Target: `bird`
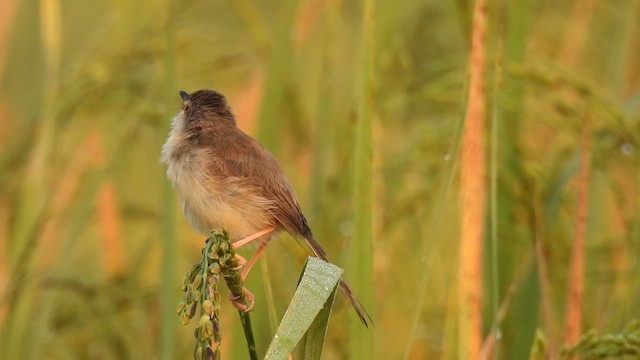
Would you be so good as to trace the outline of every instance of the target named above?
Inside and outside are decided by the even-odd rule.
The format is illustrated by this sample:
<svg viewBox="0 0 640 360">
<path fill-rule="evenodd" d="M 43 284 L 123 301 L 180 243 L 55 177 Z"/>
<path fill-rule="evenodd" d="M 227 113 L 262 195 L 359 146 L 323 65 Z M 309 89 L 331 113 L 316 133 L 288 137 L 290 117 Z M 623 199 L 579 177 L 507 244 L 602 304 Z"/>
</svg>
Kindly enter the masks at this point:
<svg viewBox="0 0 640 360">
<path fill-rule="evenodd" d="M 231 108 L 223 94 L 213 90 L 203 89 L 190 93 L 180 90 L 182 109 L 173 119 L 170 133 L 161 150 L 161 160 L 167 166 L 167 176 L 180 197 L 184 216 L 193 229 L 207 236 L 212 229 L 225 228 L 235 248 L 255 240 L 262 244 L 259 250 L 264 248 L 275 232 L 285 231 L 299 239 L 303 239 L 315 256 L 327 262 L 327 253 L 315 239 L 299 204 L 293 188 L 276 158 L 255 139 L 238 128 Z M 362 323 L 367 327 L 372 323 L 371 318 L 347 284 L 341 279 L 339 285 L 342 292 Z"/>
</svg>

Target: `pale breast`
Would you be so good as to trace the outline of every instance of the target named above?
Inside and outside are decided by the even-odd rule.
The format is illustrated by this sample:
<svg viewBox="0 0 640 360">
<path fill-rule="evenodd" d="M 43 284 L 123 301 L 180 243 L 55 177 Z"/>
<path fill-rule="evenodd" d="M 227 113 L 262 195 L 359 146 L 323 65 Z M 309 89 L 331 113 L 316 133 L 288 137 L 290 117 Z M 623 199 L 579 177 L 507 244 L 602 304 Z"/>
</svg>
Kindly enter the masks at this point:
<svg viewBox="0 0 640 360">
<path fill-rule="evenodd" d="M 214 228 L 224 228 L 228 231 L 231 241 L 237 241 L 275 224 L 271 214 L 272 202 L 260 195 L 258 189 L 253 188 L 245 179 L 237 177 L 227 177 L 222 174 L 211 173 L 209 164 L 215 160 L 215 156 L 206 148 L 188 148 L 180 127 L 174 121 L 174 126 L 168 140 L 163 147 L 162 159 L 167 165 L 167 175 L 181 198 L 184 215 L 194 230 L 206 235 Z"/>
</svg>

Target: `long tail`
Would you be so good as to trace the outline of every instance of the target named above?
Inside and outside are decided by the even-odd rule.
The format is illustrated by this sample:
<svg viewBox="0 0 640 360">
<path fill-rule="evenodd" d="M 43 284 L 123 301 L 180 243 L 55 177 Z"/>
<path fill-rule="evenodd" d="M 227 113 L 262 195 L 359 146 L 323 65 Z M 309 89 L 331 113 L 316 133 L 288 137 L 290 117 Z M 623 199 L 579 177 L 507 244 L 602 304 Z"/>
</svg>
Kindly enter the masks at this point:
<svg viewBox="0 0 640 360">
<path fill-rule="evenodd" d="M 342 292 L 356 313 L 363 325 L 368 328 L 370 324 L 373 325 L 373 321 L 358 299 L 346 283 L 342 280 L 340 280 L 340 287 Z M 326 254 L 320 245 L 315 240 L 312 235 L 308 235 L 304 237 L 304 238 L 312 251 L 317 257 L 323 260 L 328 262 Z"/>
</svg>

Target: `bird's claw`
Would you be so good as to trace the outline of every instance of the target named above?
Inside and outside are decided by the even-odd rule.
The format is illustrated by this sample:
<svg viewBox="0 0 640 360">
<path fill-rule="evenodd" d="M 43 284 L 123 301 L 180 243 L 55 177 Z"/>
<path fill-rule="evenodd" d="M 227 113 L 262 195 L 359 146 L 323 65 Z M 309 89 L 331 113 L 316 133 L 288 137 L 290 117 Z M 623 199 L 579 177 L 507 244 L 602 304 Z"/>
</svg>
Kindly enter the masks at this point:
<svg viewBox="0 0 640 360">
<path fill-rule="evenodd" d="M 247 288 L 243 287 L 243 295 L 236 296 L 232 293 L 229 294 L 229 298 L 233 305 L 239 310 L 243 312 L 247 312 L 253 309 L 255 297 Z M 245 302 L 240 300 L 244 298 Z"/>
<path fill-rule="evenodd" d="M 241 255 L 235 254 L 236 259 L 238 264 L 236 267 L 232 267 L 229 269 L 236 271 L 241 269 L 247 264 L 247 260 L 243 257 Z"/>
</svg>

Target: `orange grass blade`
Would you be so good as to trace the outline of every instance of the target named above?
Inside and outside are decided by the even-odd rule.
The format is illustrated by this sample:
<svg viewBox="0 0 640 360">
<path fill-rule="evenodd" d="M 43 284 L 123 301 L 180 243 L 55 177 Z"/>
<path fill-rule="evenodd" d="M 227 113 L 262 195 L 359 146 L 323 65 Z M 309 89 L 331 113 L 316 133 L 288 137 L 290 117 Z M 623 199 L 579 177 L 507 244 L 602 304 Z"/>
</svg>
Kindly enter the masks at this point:
<svg viewBox="0 0 640 360">
<path fill-rule="evenodd" d="M 459 319 L 459 358 L 464 359 L 475 359 L 479 358 L 482 339 L 481 331 L 482 269 L 482 243 L 486 196 L 485 175 L 486 162 L 485 151 L 485 93 L 484 89 L 485 49 L 487 22 L 486 18 L 487 8 L 485 0 L 477 0 L 474 7 L 470 61 L 470 73 L 469 94 L 464 128 L 462 138 L 461 167 L 461 229 L 459 269 L 460 278 L 459 289 L 460 314 Z"/>
<path fill-rule="evenodd" d="M 585 241 L 586 235 L 586 221 L 588 202 L 588 189 L 590 166 L 589 119 L 587 115 L 584 120 L 582 132 L 580 166 L 577 181 L 577 210 L 576 229 L 572 248 L 568 288 L 568 298 L 565 319 L 565 332 L 564 336 L 566 345 L 571 345 L 576 343 L 580 337 L 581 327 L 581 312 L 584 294 Z"/>
</svg>

